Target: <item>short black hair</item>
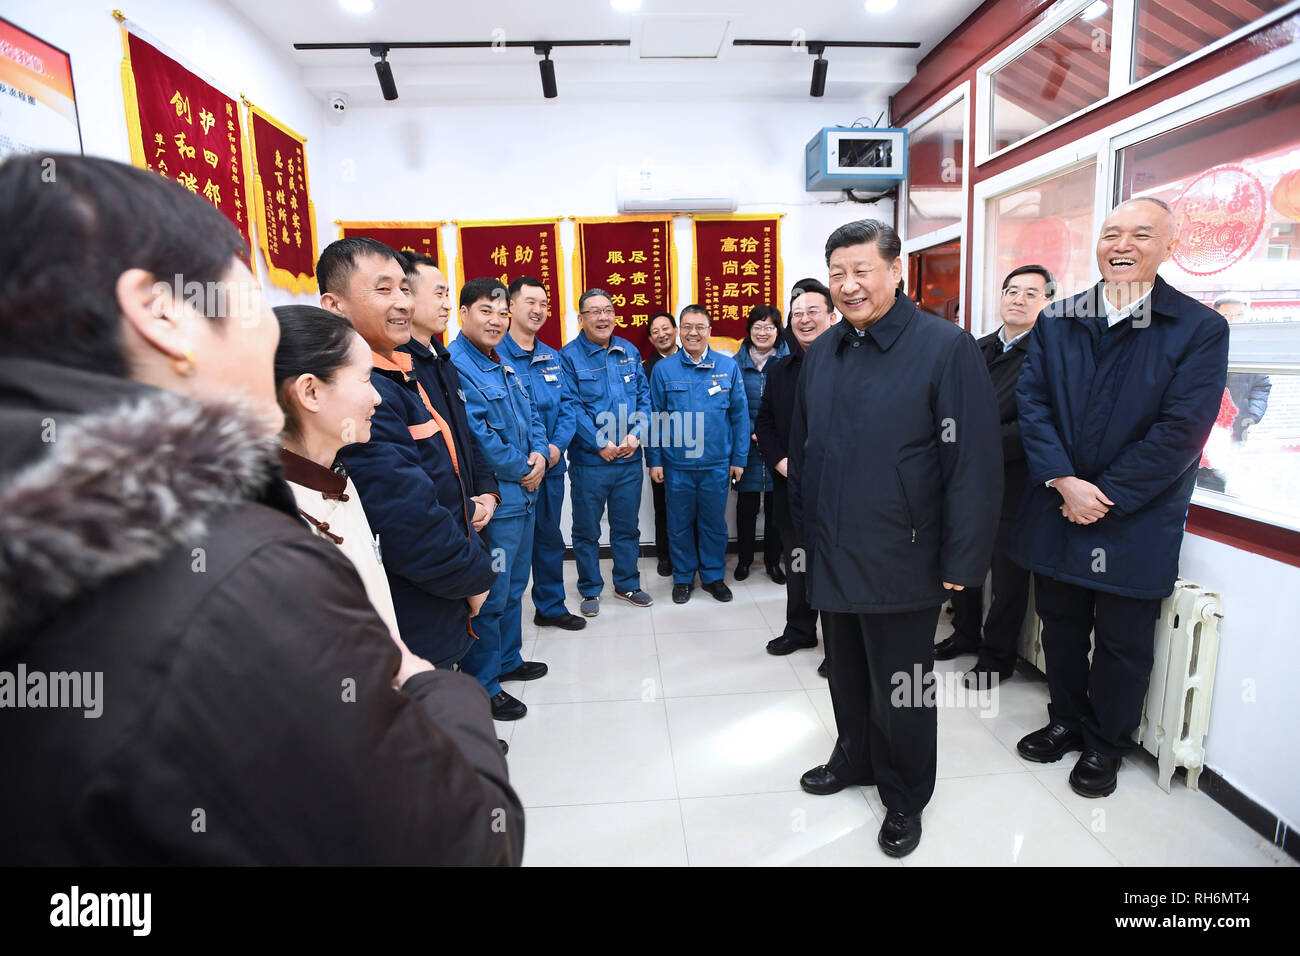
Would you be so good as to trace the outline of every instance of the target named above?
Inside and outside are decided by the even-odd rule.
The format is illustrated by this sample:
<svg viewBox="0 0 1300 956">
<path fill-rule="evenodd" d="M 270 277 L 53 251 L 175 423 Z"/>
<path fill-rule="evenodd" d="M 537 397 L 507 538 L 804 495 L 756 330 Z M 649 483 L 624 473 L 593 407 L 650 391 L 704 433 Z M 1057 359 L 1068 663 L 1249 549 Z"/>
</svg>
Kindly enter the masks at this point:
<svg viewBox="0 0 1300 956">
<path fill-rule="evenodd" d="M 508 299 L 508 293 L 506 285 L 497 279 L 489 277 L 481 277 L 470 280 L 461 288 L 459 299 L 459 307 L 466 307 L 471 306 L 478 301 L 485 298 L 491 300 Z"/>
<path fill-rule="evenodd" d="M 358 260 L 364 256 L 375 256 L 394 259 L 406 274 L 413 266 L 399 253 L 386 244 L 368 237 L 347 237 L 330 243 L 322 253 L 316 266 L 319 291 L 322 295 L 329 291 L 337 295 L 344 292 L 352 275 L 356 270 Z"/>
<path fill-rule="evenodd" d="M 672 313 L 664 311 L 655 313 L 650 316 L 647 323 L 647 329 L 652 325 L 656 319 L 662 317 L 667 319 L 675 330 L 677 326 L 677 321 Z"/>
<path fill-rule="evenodd" d="M 1001 287 L 1004 291 L 1014 277 L 1026 274 L 1035 274 L 1041 276 L 1045 282 L 1045 293 L 1046 301 L 1052 301 L 1055 297 L 1057 290 L 1057 283 L 1051 272 L 1044 266 L 1037 264 L 1027 264 L 1012 270 L 1004 279 Z"/>
<path fill-rule="evenodd" d="M 747 317 L 746 334 L 742 343 L 742 347 L 748 347 L 753 345 L 752 336 L 752 329 L 755 324 L 764 320 L 770 321 L 775 327 L 777 334 L 777 342 L 782 341 L 784 329 L 781 310 L 774 306 L 762 304 L 752 307 Z"/>
<path fill-rule="evenodd" d="M 288 400 L 284 386 L 304 374 L 311 374 L 325 382 L 331 382 L 340 368 L 346 363 L 356 332 L 347 319 L 320 308 L 307 305 L 276 306 L 273 310 L 279 323 L 280 337 L 274 360 L 274 372 L 278 401 L 285 414 L 285 433 L 292 437 L 300 437 L 302 425 L 297 416 L 298 410 Z"/>
<path fill-rule="evenodd" d="M 529 286 L 541 288 L 545 293 L 546 287 L 542 281 L 532 276 L 520 276 L 513 280 L 508 287 L 508 296 L 510 301 L 513 301 L 515 297 L 523 287 Z"/>
<path fill-rule="evenodd" d="M 586 303 L 590 298 L 598 296 L 604 297 L 608 299 L 612 307 L 613 301 L 612 296 L 604 290 L 599 288 L 592 288 L 583 292 L 579 298 L 578 305 L 578 310 L 580 314 L 583 310 Z"/>
<path fill-rule="evenodd" d="M 435 269 L 439 268 L 435 259 L 431 255 L 405 250 L 398 250 L 399 262 L 402 266 L 409 285 L 414 289 L 419 279 L 419 266 L 424 265 Z"/>
<path fill-rule="evenodd" d="M 828 266 L 833 252 L 838 249 L 861 244 L 874 243 L 881 257 L 890 264 L 901 256 L 901 241 L 895 230 L 887 224 L 874 219 L 863 219 L 846 224 L 836 229 L 827 240 L 825 247 L 825 255 Z"/>
<path fill-rule="evenodd" d="M 711 316 L 707 308 L 701 304 L 693 303 L 683 307 L 680 312 L 680 317 L 683 321 L 687 314 L 703 314 L 708 319 L 711 325 L 712 320 Z"/>
<path fill-rule="evenodd" d="M 249 249 L 234 226 L 211 204 L 155 172 L 106 159 L 78 154 L 12 154 L 0 167 L 0 355 L 41 360 L 120 377 L 128 376 L 116 283 L 123 272 L 137 267 L 152 274 L 159 283 L 183 285 L 175 294 L 185 297 L 184 287 L 204 288 L 227 278 L 236 259 L 247 259 Z M 204 295 L 199 304 L 217 324 L 225 319 L 221 296 Z"/>
<path fill-rule="evenodd" d="M 809 293 L 820 295 L 824 300 L 828 312 L 834 312 L 834 307 L 830 292 L 825 284 L 815 279 L 806 279 L 801 281 L 792 289 L 791 304 L 792 309 L 795 300 L 802 294 Z"/>
</svg>

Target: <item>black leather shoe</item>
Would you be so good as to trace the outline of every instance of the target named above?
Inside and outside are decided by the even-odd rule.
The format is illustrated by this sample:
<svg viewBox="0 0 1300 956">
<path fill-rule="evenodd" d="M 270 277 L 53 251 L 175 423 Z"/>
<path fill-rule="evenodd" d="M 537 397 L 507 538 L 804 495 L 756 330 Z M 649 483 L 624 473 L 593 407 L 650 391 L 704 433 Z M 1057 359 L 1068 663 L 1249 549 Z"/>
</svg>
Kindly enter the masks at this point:
<svg viewBox="0 0 1300 956">
<path fill-rule="evenodd" d="M 963 677 L 963 683 L 968 688 L 983 691 L 994 688 L 1014 675 L 1014 668 L 1002 669 L 982 659 L 977 660 L 976 665 L 966 672 Z"/>
<path fill-rule="evenodd" d="M 1059 723 L 1053 723 L 1024 737 L 1017 744 L 1018 753 L 1027 760 L 1043 763 L 1057 762 L 1068 752 L 1082 749 L 1082 738 L 1080 733 L 1072 730 Z"/>
<path fill-rule="evenodd" d="M 1122 761 L 1120 757 L 1107 755 L 1091 749 L 1084 751 L 1069 776 L 1070 787 L 1079 795 L 1090 798 L 1106 797 L 1115 791 L 1117 784 L 1117 772 Z"/>
<path fill-rule="evenodd" d="M 657 563 L 657 572 L 660 577 L 671 577 L 673 570 L 670 560 L 665 559 L 659 559 Z"/>
<path fill-rule="evenodd" d="M 555 617 L 545 617 L 539 613 L 535 613 L 534 622 L 536 626 L 552 626 L 567 630 L 574 631 L 584 629 L 586 625 L 585 619 L 571 613 L 566 612 L 564 615 Z"/>
<path fill-rule="evenodd" d="M 508 754 L 509 750 L 509 744 L 503 739 L 498 738 L 498 743 L 501 749 L 503 756 Z"/>
<path fill-rule="evenodd" d="M 491 698 L 491 706 L 492 716 L 494 720 L 509 721 L 519 719 L 526 715 L 527 711 L 526 705 L 503 690 Z"/>
<path fill-rule="evenodd" d="M 674 584 L 672 592 L 672 599 L 674 603 L 683 604 L 688 602 L 693 588 L 692 584 Z"/>
<path fill-rule="evenodd" d="M 879 831 L 878 844 L 886 854 L 895 857 L 902 857 L 915 850 L 920 841 L 922 832 L 921 813 L 907 815 L 900 811 L 887 810 L 886 818 Z"/>
<path fill-rule="evenodd" d="M 848 786 L 873 786 L 875 782 L 871 780 L 859 781 L 847 781 L 843 780 L 830 771 L 826 765 L 819 765 L 803 774 L 800 779 L 801 788 L 806 792 L 816 795 L 826 795 L 836 793 Z"/>
<path fill-rule="evenodd" d="M 741 581 L 746 580 L 750 572 L 750 565 L 746 564 L 738 564 L 734 572 L 734 576 L 737 581 Z"/>
<path fill-rule="evenodd" d="M 766 649 L 768 653 L 777 656 L 787 655 L 799 649 L 814 648 L 818 645 L 815 637 L 800 637 L 783 634 L 767 642 Z"/>
<path fill-rule="evenodd" d="M 701 584 L 702 590 L 708 593 L 720 602 L 729 602 L 733 600 L 733 594 L 723 580 L 719 579 L 718 581 Z"/>
<path fill-rule="evenodd" d="M 955 633 L 936 645 L 934 656 L 936 661 L 942 661 L 951 659 L 963 654 L 979 652 L 979 644 Z"/>
<path fill-rule="evenodd" d="M 784 585 L 787 577 L 779 565 L 774 565 L 767 570 L 768 577 L 777 585 Z"/>
<path fill-rule="evenodd" d="M 828 678 L 828 661 L 825 657 L 817 670 L 818 675 L 824 678 Z"/>
<path fill-rule="evenodd" d="M 544 663 L 536 661 L 525 661 L 518 667 L 509 672 L 499 675 L 499 681 L 523 681 L 534 680 L 544 676 L 548 673 L 548 666 Z"/>
</svg>

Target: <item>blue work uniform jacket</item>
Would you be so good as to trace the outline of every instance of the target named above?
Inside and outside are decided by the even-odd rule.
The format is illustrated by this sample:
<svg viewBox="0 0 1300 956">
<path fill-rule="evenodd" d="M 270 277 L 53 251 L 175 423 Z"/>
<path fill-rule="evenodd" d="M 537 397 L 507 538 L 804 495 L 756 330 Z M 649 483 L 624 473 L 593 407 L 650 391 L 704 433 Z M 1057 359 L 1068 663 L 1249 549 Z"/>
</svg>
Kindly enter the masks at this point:
<svg viewBox="0 0 1300 956">
<path fill-rule="evenodd" d="M 780 360 L 789 354 L 789 347 L 783 338 L 778 338 L 774 353 L 768 358 L 761 371 L 754 364 L 747 347 L 743 343 L 734 356 L 744 380 L 750 413 L 750 435 L 757 435 L 757 419 L 763 396 L 766 391 L 768 376 Z M 774 489 L 773 475 L 760 453 L 757 440 L 751 439 L 748 446 L 748 455 L 744 473 L 735 488 L 739 492 L 768 492 Z"/>
<path fill-rule="evenodd" d="M 651 467 L 663 466 L 679 469 L 708 469 L 718 467 L 743 467 L 748 457 L 751 421 L 744 380 L 733 358 L 708 348 L 697 363 L 682 349 L 657 363 L 651 377 L 651 401 L 656 413 L 656 427 L 647 448 L 647 458 Z"/>
<path fill-rule="evenodd" d="M 468 519 L 474 502 L 468 503 L 444 438 L 420 395 L 409 354 L 394 351 L 392 362 L 374 354 L 371 382 L 383 400 L 373 412 L 370 441 L 346 446 L 339 453 L 356 487 L 370 525 L 379 542 L 402 637 L 413 652 L 444 668 L 462 659 L 472 640 L 467 598 L 490 589 L 495 580 L 490 553 Z M 457 462 L 462 470 L 470 465 Z"/>
<path fill-rule="evenodd" d="M 563 374 L 558 352 L 538 339 L 532 352 L 525 351 L 508 333 L 498 348 L 498 352 L 504 361 L 508 361 L 519 375 L 536 409 L 548 441 L 560 450 L 561 456 L 557 464 L 547 472 L 548 476 L 561 475 L 566 471 L 565 454 L 573 438 L 575 426 L 573 403 L 563 401 Z"/>
<path fill-rule="evenodd" d="M 1134 598 L 1163 597 L 1171 592 L 1177 576 L 1179 551 L 1200 457 L 1220 407 L 1226 379 L 1229 327 L 1224 317 L 1156 278 L 1146 314 L 1122 320 L 1103 334 L 1106 313 L 1101 284 L 1069 299 L 1046 306 L 1027 340 L 1027 353 L 1016 388 L 1021 435 L 1028 467 L 1028 486 L 1018 509 L 1010 556 L 1024 567 L 1062 581 Z M 1075 525 L 1060 514 L 1061 496 L 1043 482 L 1062 476 L 1075 476 L 1095 484 L 1115 505 L 1092 525 Z"/>
<path fill-rule="evenodd" d="M 527 492 L 519 482 L 531 469 L 527 461 L 531 453 L 538 452 L 545 458 L 548 452 L 546 436 L 539 417 L 520 377 L 512 365 L 505 361 L 493 361 L 461 334 L 450 344 L 449 351 L 461 378 L 470 429 L 481 453 L 497 478 L 501 502 L 496 514 L 515 517 L 530 510 L 536 497 L 536 490 Z"/>
<path fill-rule="evenodd" d="M 564 390 L 563 401 L 571 402 L 575 423 L 574 437 L 568 448 L 569 465 L 641 465 L 641 448 L 628 458 L 605 462 L 597 453 L 608 443 L 619 444 L 625 434 L 634 434 L 644 447 L 649 428 L 651 407 L 648 382 L 642 369 L 640 352 L 629 341 L 613 335 L 607 348 L 599 347 L 581 331 L 560 353 Z"/>
</svg>

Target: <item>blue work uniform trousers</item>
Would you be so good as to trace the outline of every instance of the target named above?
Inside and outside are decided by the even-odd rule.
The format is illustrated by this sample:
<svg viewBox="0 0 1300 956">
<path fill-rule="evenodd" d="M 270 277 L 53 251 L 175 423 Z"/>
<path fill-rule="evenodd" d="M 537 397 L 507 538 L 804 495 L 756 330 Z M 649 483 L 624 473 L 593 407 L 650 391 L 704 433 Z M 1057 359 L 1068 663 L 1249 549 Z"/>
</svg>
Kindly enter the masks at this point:
<svg viewBox="0 0 1300 956">
<path fill-rule="evenodd" d="M 727 539 L 726 508 L 729 492 L 729 468 L 725 463 L 703 469 L 685 469 L 665 466 L 665 493 L 668 515 L 668 525 L 674 584 L 693 584 L 697 570 L 703 585 L 724 579 Z"/>
<path fill-rule="evenodd" d="M 564 600 L 563 563 L 565 544 L 560 528 L 565 483 L 564 472 L 557 474 L 548 474 L 543 480 L 536 499 L 536 517 L 532 555 L 532 600 L 537 612 L 544 617 L 560 617 L 568 613 Z"/>
<path fill-rule="evenodd" d="M 494 515 L 481 534 L 491 554 L 497 576 L 478 615 L 470 620 L 470 625 L 477 637 L 461 662 L 460 669 L 480 681 L 491 697 L 502 691 L 498 677 L 522 665 L 522 594 L 528 582 L 532 553 L 535 512 L 531 509 L 523 514 L 504 516 Z"/>
<path fill-rule="evenodd" d="M 637 563 L 639 552 L 639 527 L 638 518 L 644 469 L 638 461 L 589 466 L 570 463 L 573 545 L 578 572 L 578 591 L 583 598 L 598 596 L 603 589 L 604 582 L 599 565 L 600 520 L 607 507 L 615 589 L 624 593 L 641 589 Z"/>
</svg>

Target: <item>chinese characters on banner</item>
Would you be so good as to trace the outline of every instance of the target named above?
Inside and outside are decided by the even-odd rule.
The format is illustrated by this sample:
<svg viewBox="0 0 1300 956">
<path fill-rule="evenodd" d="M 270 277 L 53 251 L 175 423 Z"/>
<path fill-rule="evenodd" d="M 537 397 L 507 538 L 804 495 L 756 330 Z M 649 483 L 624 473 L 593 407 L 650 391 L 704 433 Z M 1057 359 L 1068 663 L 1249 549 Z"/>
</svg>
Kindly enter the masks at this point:
<svg viewBox="0 0 1300 956">
<path fill-rule="evenodd" d="M 577 219 L 576 296 L 590 287 L 609 291 L 616 314 L 616 335 L 628 339 L 648 358 L 653 348 L 648 337 L 648 318 L 658 312 L 673 312 L 673 253 L 671 217 Z"/>
<path fill-rule="evenodd" d="M 429 255 L 442 269 L 444 261 L 440 231 L 443 222 L 369 222 L 335 221 L 339 228 L 338 238 L 363 237 L 374 239 L 397 251 Z"/>
<path fill-rule="evenodd" d="M 251 215 L 247 206 L 247 183 L 241 117 L 235 101 L 123 26 L 125 56 L 121 67 L 132 163 L 176 181 L 220 210 L 235 226 L 251 249 Z"/>
<path fill-rule="evenodd" d="M 314 210 L 309 198 L 304 139 L 245 100 L 249 110 L 249 123 L 260 246 L 267 262 L 271 281 L 297 294 L 315 291 L 316 246 Z"/>
<path fill-rule="evenodd" d="M 748 313 L 754 306 L 764 304 L 778 306 L 784 315 L 779 237 L 780 215 L 738 215 L 734 216 L 696 216 L 693 223 L 695 254 L 695 300 L 708 309 L 712 318 L 712 337 L 731 337 L 738 342 L 745 337 Z"/>
<path fill-rule="evenodd" d="M 538 334 L 538 339 L 555 348 L 563 347 L 565 309 L 559 251 L 558 219 L 458 223 L 457 287 L 462 287 L 467 280 L 482 277 L 494 277 L 507 284 L 519 276 L 533 276 L 543 283 L 549 299 L 549 318 Z"/>
</svg>

